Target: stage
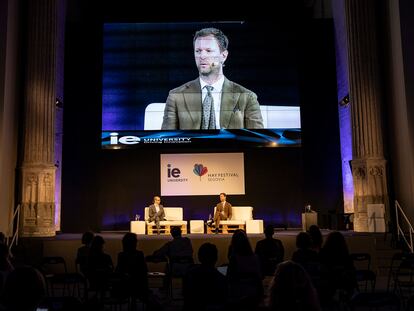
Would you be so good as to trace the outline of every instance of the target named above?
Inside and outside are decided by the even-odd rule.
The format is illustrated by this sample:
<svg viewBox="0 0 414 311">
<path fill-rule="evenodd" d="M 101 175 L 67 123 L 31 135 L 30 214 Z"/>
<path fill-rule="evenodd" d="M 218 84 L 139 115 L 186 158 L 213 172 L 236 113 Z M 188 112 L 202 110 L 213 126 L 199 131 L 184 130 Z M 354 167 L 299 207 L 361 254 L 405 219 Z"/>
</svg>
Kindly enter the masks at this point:
<svg viewBox="0 0 414 311">
<path fill-rule="evenodd" d="M 69 272 L 75 270 L 75 259 L 77 250 L 81 245 L 81 233 L 61 233 L 52 238 L 32 238 L 20 239 L 18 247 L 16 249 L 16 256 L 24 257 L 24 262 L 35 265 L 42 256 L 61 256 L 65 258 Z M 384 234 L 372 233 L 359 233 L 352 231 L 342 231 L 348 244 L 351 253 L 363 252 L 371 254 L 372 260 L 372 268 L 376 269 L 379 263 L 377 256 L 379 248 L 384 250 L 386 244 L 384 238 Z M 186 234 L 185 236 L 191 239 L 194 251 L 194 258 L 197 263 L 197 253 L 198 249 L 203 243 L 208 242 L 215 244 L 219 251 L 218 265 L 227 263 L 227 253 L 228 247 L 231 241 L 232 234 Z M 170 235 L 138 235 L 138 249 L 143 251 L 146 256 L 150 254 L 172 238 Z M 97 234 L 102 236 L 106 242 L 104 248 L 105 252 L 110 254 L 115 265 L 117 260 L 117 255 L 122 249 L 122 245 L 121 241 L 125 232 L 102 232 Z M 275 231 L 274 237 L 281 240 L 285 249 L 285 260 L 290 259 L 293 253 L 296 248 L 295 243 L 296 235 L 302 231 L 298 230 L 287 230 Z M 264 234 L 248 234 L 253 250 L 258 241 L 264 238 Z M 330 230 L 321 230 L 324 238 L 332 231 Z M 391 252 L 393 250 L 388 247 Z"/>
</svg>

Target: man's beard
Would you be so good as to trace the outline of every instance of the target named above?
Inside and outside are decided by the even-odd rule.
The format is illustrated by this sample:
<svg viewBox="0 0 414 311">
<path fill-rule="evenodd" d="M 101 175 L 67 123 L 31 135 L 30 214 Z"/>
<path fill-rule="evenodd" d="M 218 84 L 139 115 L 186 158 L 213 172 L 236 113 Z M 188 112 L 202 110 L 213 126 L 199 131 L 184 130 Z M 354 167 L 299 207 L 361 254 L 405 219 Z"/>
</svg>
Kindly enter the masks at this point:
<svg viewBox="0 0 414 311">
<path fill-rule="evenodd" d="M 201 69 L 201 68 L 199 69 L 200 75 L 204 76 L 208 76 L 215 73 L 219 73 L 219 68 L 214 68 L 210 65 L 207 69 Z"/>
</svg>

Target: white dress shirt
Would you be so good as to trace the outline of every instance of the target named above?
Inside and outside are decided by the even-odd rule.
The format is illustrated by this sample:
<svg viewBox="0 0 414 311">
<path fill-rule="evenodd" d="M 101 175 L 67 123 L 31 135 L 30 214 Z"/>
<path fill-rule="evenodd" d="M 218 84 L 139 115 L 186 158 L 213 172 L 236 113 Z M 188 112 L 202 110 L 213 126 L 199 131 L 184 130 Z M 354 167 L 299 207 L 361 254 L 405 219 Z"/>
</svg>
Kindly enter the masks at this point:
<svg viewBox="0 0 414 311">
<path fill-rule="evenodd" d="M 216 125 L 216 129 L 220 129 L 221 128 L 220 123 L 220 112 L 221 106 L 222 90 L 224 82 L 224 76 L 223 76 L 217 81 L 211 85 L 214 88 L 211 92 L 213 99 L 214 103 L 215 117 Z M 200 78 L 200 82 L 202 93 L 202 102 L 203 102 L 207 94 L 208 93 L 206 87 L 204 86 L 209 85 Z"/>
<path fill-rule="evenodd" d="M 224 214 L 224 209 L 226 201 L 223 201 L 222 204 L 222 210 L 221 214 L 225 215 Z"/>
<path fill-rule="evenodd" d="M 159 205 L 155 204 L 156 213 L 158 213 L 160 210 Z"/>
</svg>

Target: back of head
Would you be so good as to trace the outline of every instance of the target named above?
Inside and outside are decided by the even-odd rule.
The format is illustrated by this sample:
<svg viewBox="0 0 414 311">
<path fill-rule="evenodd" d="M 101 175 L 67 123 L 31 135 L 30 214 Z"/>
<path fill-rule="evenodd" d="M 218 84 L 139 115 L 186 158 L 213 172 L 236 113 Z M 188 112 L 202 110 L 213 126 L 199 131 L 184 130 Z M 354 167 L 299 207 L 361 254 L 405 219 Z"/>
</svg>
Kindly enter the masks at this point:
<svg viewBox="0 0 414 311">
<path fill-rule="evenodd" d="M 173 226 L 171 229 L 171 234 L 173 238 L 177 238 L 181 237 L 181 227 L 177 226 Z"/>
<path fill-rule="evenodd" d="M 122 240 L 123 250 L 126 252 L 128 252 L 136 250 L 137 244 L 137 237 L 135 233 L 129 232 L 125 234 Z"/>
<path fill-rule="evenodd" d="M 302 266 L 292 261 L 286 261 L 279 264 L 276 270 L 274 278 L 271 286 L 270 295 L 270 306 L 272 310 L 316 310 L 313 305 L 317 303 L 316 293 L 309 276 Z"/>
<path fill-rule="evenodd" d="M 89 231 L 88 231 L 84 233 L 83 232 L 82 239 L 82 244 L 87 245 L 85 246 L 89 246 L 91 243 L 94 237 L 95 236 L 93 232 Z"/>
<path fill-rule="evenodd" d="M 313 245 L 321 247 L 323 240 L 322 234 L 318 226 L 316 225 L 311 225 L 308 231 L 311 237 Z"/>
<path fill-rule="evenodd" d="M 11 310 L 34 310 L 44 297 L 46 292 L 46 288 L 45 281 L 41 273 L 37 270 L 31 267 L 19 267 L 12 271 L 8 276 L 5 283 L 3 292 L 4 298 L 4 302 L 7 308 Z"/>
<path fill-rule="evenodd" d="M 232 253 L 235 255 L 249 255 L 253 254 L 252 248 L 248 239 L 247 235 L 245 231 L 240 229 L 237 229 L 233 234 L 231 243 Z"/>
<path fill-rule="evenodd" d="M 93 239 L 91 245 L 91 253 L 98 253 L 103 252 L 103 247 L 105 243 L 105 242 L 102 236 L 96 235 Z"/>
<path fill-rule="evenodd" d="M 327 237 L 324 245 L 322 249 L 323 249 L 323 254 L 326 256 L 338 258 L 343 259 L 347 258 L 349 255 L 349 251 L 344 237 L 340 232 L 336 231 L 335 232 L 331 232 Z"/>
<path fill-rule="evenodd" d="M 264 231 L 264 233 L 267 238 L 271 238 L 272 237 L 274 233 L 274 229 L 273 225 L 267 225 Z"/>
<path fill-rule="evenodd" d="M 311 247 L 312 243 L 311 236 L 306 232 L 301 232 L 297 235 L 296 240 L 296 245 L 298 249 L 308 249 Z"/>
<path fill-rule="evenodd" d="M 218 257 L 218 252 L 217 248 L 214 244 L 210 243 L 205 243 L 200 246 L 200 247 L 198 251 L 198 258 L 200 262 L 204 265 L 214 266 L 217 261 Z"/>
</svg>

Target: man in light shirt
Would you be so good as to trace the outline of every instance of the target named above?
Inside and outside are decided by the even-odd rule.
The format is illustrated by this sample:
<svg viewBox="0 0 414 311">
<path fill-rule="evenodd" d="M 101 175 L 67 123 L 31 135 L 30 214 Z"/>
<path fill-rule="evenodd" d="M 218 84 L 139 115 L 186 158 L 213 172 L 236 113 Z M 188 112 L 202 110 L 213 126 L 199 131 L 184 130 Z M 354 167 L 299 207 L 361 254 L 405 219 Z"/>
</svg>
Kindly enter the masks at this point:
<svg viewBox="0 0 414 311">
<path fill-rule="evenodd" d="M 148 221 L 150 222 L 154 221 L 156 225 L 158 233 L 159 235 L 160 233 L 160 221 L 166 220 L 165 219 L 165 215 L 163 207 L 164 206 L 159 203 L 161 202 L 161 198 L 158 196 L 154 196 L 153 200 L 153 204 L 149 206 L 149 217 Z"/>
<path fill-rule="evenodd" d="M 263 128 L 263 120 L 256 94 L 240 85 L 229 80 L 223 75 L 223 67 L 228 55 L 228 39 L 221 30 L 214 28 L 205 28 L 196 32 L 193 40 L 195 61 L 199 72 L 198 78 L 170 91 L 166 103 L 162 126 L 162 130 L 171 130 L 182 129 L 186 130 L 203 129 L 238 129 L 245 128 L 250 129 Z"/>
</svg>

